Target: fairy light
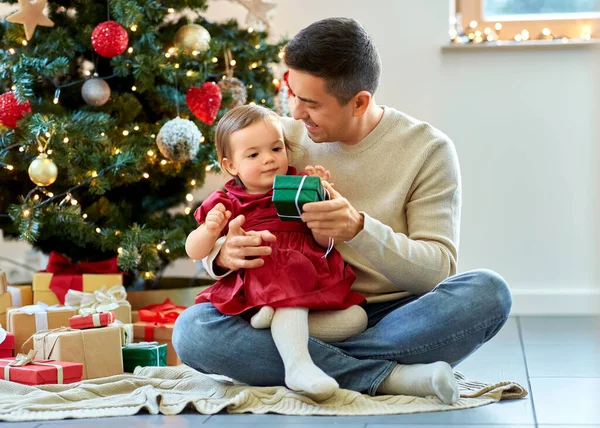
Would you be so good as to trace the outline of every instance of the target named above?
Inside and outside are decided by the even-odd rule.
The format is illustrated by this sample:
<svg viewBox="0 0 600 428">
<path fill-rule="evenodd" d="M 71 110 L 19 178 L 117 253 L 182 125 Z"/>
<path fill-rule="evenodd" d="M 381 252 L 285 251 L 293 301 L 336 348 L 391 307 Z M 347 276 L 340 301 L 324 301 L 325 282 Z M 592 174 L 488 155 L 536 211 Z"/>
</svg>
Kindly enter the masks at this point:
<svg viewBox="0 0 600 428">
<path fill-rule="evenodd" d="M 27 40 L 23 40 L 22 43 L 23 46 L 27 46 L 28 42 L 27 44 Z"/>
<path fill-rule="evenodd" d="M 256 50 L 260 49 L 261 45 L 260 47 L 260 44 L 256 44 L 258 45 L 255 45 L 255 49 L 258 49 Z"/>
<path fill-rule="evenodd" d="M 165 57 L 168 58 L 170 58 L 171 54 L 170 55 L 167 51 L 167 53 L 165 53 Z"/>
<path fill-rule="evenodd" d="M 254 31 L 253 27 L 249 27 L 247 31 L 249 32 L 247 33 L 253 33 Z"/>
<path fill-rule="evenodd" d="M 103 132 L 100 134 L 103 138 L 105 135 L 105 133 Z"/>
<path fill-rule="evenodd" d="M 97 170 L 96 172 L 95 170 L 91 172 L 91 177 L 95 178 L 99 176 L 98 175 Z"/>
<path fill-rule="evenodd" d="M 252 101 L 248 104 L 251 105 L 255 105 L 257 104 L 253 101 Z"/>
<path fill-rule="evenodd" d="M 53 102 L 56 106 L 57 103 L 58 105 L 59 99 L 55 97 L 53 100 Z"/>
<path fill-rule="evenodd" d="M 75 206 L 79 203 L 78 202 L 76 199 L 72 199 L 71 201 L 71 205 L 74 206 Z"/>
<path fill-rule="evenodd" d="M 279 58 L 282 59 L 283 59 L 284 55 L 284 53 L 282 50 L 278 55 Z"/>
<path fill-rule="evenodd" d="M 145 278 L 149 279 L 149 277 L 150 279 L 152 275 L 151 272 L 145 272 L 144 274 Z"/>
<path fill-rule="evenodd" d="M 118 254 L 122 254 L 124 250 L 122 249 L 124 248 L 120 247 L 117 249 Z"/>
<path fill-rule="evenodd" d="M 199 51 L 193 50 L 192 53 L 193 56 L 197 56 L 199 53 Z"/>
<path fill-rule="evenodd" d="M 70 138 L 66 137 L 63 139 L 63 143 L 65 143 L 65 144 L 69 143 L 69 139 Z"/>
<path fill-rule="evenodd" d="M 542 29 L 542 34 L 547 37 L 551 35 L 552 34 L 550 29 L 549 28 L 546 28 Z"/>
<path fill-rule="evenodd" d="M 191 213 L 191 209 L 190 207 L 186 207 L 184 210 L 185 214 L 188 215 Z"/>
<path fill-rule="evenodd" d="M 11 49 L 10 47 L 9 52 L 11 55 L 15 54 L 15 51 L 12 47 Z"/>
<path fill-rule="evenodd" d="M 196 180 L 194 179 L 192 179 L 190 183 L 193 187 L 194 186 L 196 185 Z"/>
<path fill-rule="evenodd" d="M 262 104 L 266 103 L 266 99 L 262 98 L 264 99 L 261 99 L 261 103 L 264 103 Z"/>
<path fill-rule="evenodd" d="M 48 149 L 50 150 L 47 150 L 47 154 L 50 155 L 52 154 L 52 149 Z"/>
<path fill-rule="evenodd" d="M 492 31 L 489 27 L 486 27 L 484 30 L 484 34 L 486 35 L 490 35 Z"/>
<path fill-rule="evenodd" d="M 128 49 L 128 53 L 130 53 L 130 55 L 133 51 L 133 47 L 129 47 Z"/>
<path fill-rule="evenodd" d="M 157 250 L 161 251 L 160 250 L 164 247 L 161 246 L 163 245 L 159 243 L 159 244 L 156 245 Z"/>
<path fill-rule="evenodd" d="M 7 165 L 4 167 L 8 170 L 12 170 L 11 171 L 15 168 L 11 165 Z"/>
<path fill-rule="evenodd" d="M 252 68 L 250 69 L 254 69 L 258 67 L 258 63 L 257 62 L 253 62 L 250 67 Z"/>
<path fill-rule="evenodd" d="M 521 34 L 517 34 L 514 36 L 514 40 L 518 42 L 522 41 L 522 36 Z"/>
<path fill-rule="evenodd" d="M 25 151 L 25 147 L 21 146 L 20 148 L 19 146 L 19 152 L 24 152 Z"/>
<path fill-rule="evenodd" d="M 192 194 L 190 193 L 189 192 L 186 196 L 186 200 L 189 202 L 192 202 L 193 200 L 194 199 Z"/>
<path fill-rule="evenodd" d="M 35 195 L 34 195 L 33 199 L 34 201 L 38 201 L 40 198 L 41 197 L 37 194 Z"/>
<path fill-rule="evenodd" d="M 253 87 L 253 84 L 249 84 L 248 87 L 250 89 L 254 88 Z"/>
<path fill-rule="evenodd" d="M 474 20 L 470 22 L 469 27 L 473 29 L 474 29 L 478 26 L 478 22 Z"/>
<path fill-rule="evenodd" d="M 156 154 L 151 150 L 148 150 L 147 153 L 148 156 L 152 157 Z"/>
<path fill-rule="evenodd" d="M 168 253 L 166 254 L 170 253 L 170 251 L 167 247 L 167 249 L 165 249 L 165 253 Z"/>
<path fill-rule="evenodd" d="M 164 166 L 165 164 L 166 166 L 167 162 L 164 158 L 163 160 L 161 160 L 160 164 Z"/>
<path fill-rule="evenodd" d="M 129 131 L 127 130 L 125 130 L 122 132 L 123 136 L 127 136 L 129 135 Z"/>
<path fill-rule="evenodd" d="M 43 152 L 44 150 L 44 148 L 40 145 L 39 147 L 38 145 L 38 150 L 39 152 Z"/>
<path fill-rule="evenodd" d="M 22 213 L 24 217 L 28 217 L 31 213 L 32 212 L 28 209 L 25 209 Z"/>
<path fill-rule="evenodd" d="M 50 199 L 51 198 L 54 196 L 53 192 L 48 192 L 47 195 Z"/>
<path fill-rule="evenodd" d="M 585 26 L 583 29 L 583 31 L 580 36 L 580 39 L 585 40 L 591 40 L 591 27 L 589 26 Z"/>
<path fill-rule="evenodd" d="M 207 172 L 211 170 L 212 168 L 210 165 L 205 168 L 205 169 Z"/>
<path fill-rule="evenodd" d="M 114 153 L 116 155 L 117 155 L 121 153 L 121 150 L 117 148 L 115 148 Z"/>
<path fill-rule="evenodd" d="M 13 91 L 17 89 L 16 85 L 12 85 L 11 88 Z"/>
<path fill-rule="evenodd" d="M 181 68 L 180 67 L 180 65 L 181 64 L 178 63 L 174 64 L 174 68 L 177 69 Z"/>
<path fill-rule="evenodd" d="M 136 32 L 138 28 L 138 26 L 134 24 L 135 25 L 133 25 L 130 27 L 131 31 Z"/>
<path fill-rule="evenodd" d="M 175 9 L 173 8 L 168 8 L 168 13 L 174 13 L 175 11 Z"/>
<path fill-rule="evenodd" d="M 562 37 L 561 40 L 562 43 L 568 43 L 569 41 L 567 37 Z"/>
<path fill-rule="evenodd" d="M 204 141 L 206 140 L 204 136 L 201 136 L 200 139 L 200 143 L 206 142 Z"/>
<path fill-rule="evenodd" d="M 134 87 L 133 85 L 131 89 L 133 89 L 131 90 L 135 92 L 137 89 L 138 88 L 134 85 Z"/>
<path fill-rule="evenodd" d="M 237 64 L 236 60 L 232 59 L 230 62 L 231 67 L 232 66 L 235 66 Z"/>
<path fill-rule="evenodd" d="M 194 73 L 190 70 L 189 69 L 186 73 L 187 78 L 188 77 L 191 77 L 193 74 Z"/>
<path fill-rule="evenodd" d="M 136 125 L 135 127 L 134 125 L 134 130 L 136 131 L 140 131 L 138 130 L 140 129 L 138 125 Z"/>
<path fill-rule="evenodd" d="M 48 132 L 45 132 L 45 136 L 48 138 L 52 137 L 50 136 L 52 135 Z"/>
<path fill-rule="evenodd" d="M 150 177 L 148 173 L 145 172 L 141 175 L 145 178 L 148 179 Z"/>
<path fill-rule="evenodd" d="M 87 219 L 88 217 L 87 213 L 84 213 L 82 216 L 83 219 Z"/>
<path fill-rule="evenodd" d="M 524 28 L 521 32 L 522 40 L 525 41 L 529 40 L 530 36 L 530 32 L 525 29 Z"/>
<path fill-rule="evenodd" d="M 98 226 L 95 230 L 96 232 L 100 234 L 102 232 L 100 228 Z"/>
<path fill-rule="evenodd" d="M 176 48 L 172 47 L 168 49 L 168 53 L 170 54 L 174 54 L 175 53 L 175 49 Z"/>
</svg>

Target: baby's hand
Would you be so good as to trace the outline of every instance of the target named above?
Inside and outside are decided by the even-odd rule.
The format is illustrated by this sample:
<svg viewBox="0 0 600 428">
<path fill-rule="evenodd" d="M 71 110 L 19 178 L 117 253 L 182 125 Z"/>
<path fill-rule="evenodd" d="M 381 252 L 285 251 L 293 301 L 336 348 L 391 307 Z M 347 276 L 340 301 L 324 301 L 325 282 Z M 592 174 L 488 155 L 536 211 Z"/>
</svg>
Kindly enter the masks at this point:
<svg viewBox="0 0 600 428">
<path fill-rule="evenodd" d="M 209 211 L 206 217 L 205 223 L 204 223 L 207 230 L 216 234 L 219 234 L 223 230 L 232 214 L 230 211 L 226 210 L 225 206 L 221 203 L 218 203 L 214 208 Z"/>
<path fill-rule="evenodd" d="M 317 176 L 326 181 L 330 181 L 331 177 L 330 171 L 326 170 L 322 165 L 310 166 L 310 165 L 305 167 L 305 172 L 310 176 Z"/>
</svg>

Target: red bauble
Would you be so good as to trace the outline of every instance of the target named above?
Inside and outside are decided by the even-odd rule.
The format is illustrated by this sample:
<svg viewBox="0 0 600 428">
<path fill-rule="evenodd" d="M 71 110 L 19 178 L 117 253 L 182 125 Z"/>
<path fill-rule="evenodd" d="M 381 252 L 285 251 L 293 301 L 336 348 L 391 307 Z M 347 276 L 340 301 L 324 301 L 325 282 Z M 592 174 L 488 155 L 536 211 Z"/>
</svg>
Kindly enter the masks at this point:
<svg viewBox="0 0 600 428">
<path fill-rule="evenodd" d="M 32 112 L 30 102 L 20 103 L 17 99 L 12 91 L 0 95 L 0 124 L 4 125 L 11 128 L 16 128 L 17 125 L 17 121 L 21 120 L 26 114 Z"/>
<path fill-rule="evenodd" d="M 109 58 L 122 54 L 126 50 L 128 43 L 128 35 L 126 30 L 121 25 L 114 21 L 106 21 L 97 25 L 93 31 L 91 37 L 91 42 L 95 51 L 100 55 L 104 57 Z"/>
<path fill-rule="evenodd" d="M 198 119 L 207 124 L 210 125 L 214 122 L 221 104 L 222 96 L 219 86 L 214 82 L 206 82 L 200 87 L 191 87 L 186 94 L 186 102 L 191 111 Z"/>
</svg>

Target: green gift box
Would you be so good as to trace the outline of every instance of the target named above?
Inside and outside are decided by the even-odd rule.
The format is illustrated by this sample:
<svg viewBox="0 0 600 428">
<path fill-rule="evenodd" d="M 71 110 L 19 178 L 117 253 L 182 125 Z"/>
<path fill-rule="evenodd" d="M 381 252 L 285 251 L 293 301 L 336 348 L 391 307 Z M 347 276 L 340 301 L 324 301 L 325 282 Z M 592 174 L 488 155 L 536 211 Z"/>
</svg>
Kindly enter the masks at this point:
<svg viewBox="0 0 600 428">
<path fill-rule="evenodd" d="M 302 205 L 306 203 L 326 200 L 325 192 L 321 183 L 321 177 L 315 176 L 276 175 L 273 186 L 273 193 L 272 200 L 276 208 L 279 218 L 284 221 L 300 221 L 300 217 L 302 212 Z"/>
<path fill-rule="evenodd" d="M 133 373 L 136 366 L 167 366 L 167 344 L 158 344 L 158 342 L 141 342 L 139 343 L 135 343 L 122 347 L 123 362 L 124 372 Z"/>
</svg>

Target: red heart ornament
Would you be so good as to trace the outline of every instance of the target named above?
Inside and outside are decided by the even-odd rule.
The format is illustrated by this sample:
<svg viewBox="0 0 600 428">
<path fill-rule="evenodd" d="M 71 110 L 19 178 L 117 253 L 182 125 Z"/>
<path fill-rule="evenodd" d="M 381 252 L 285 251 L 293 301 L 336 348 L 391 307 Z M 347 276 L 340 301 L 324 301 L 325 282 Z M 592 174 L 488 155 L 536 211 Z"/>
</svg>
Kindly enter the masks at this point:
<svg viewBox="0 0 600 428">
<path fill-rule="evenodd" d="M 210 125 L 214 122 L 221 104 L 222 98 L 221 90 L 216 83 L 211 81 L 205 83 L 200 87 L 190 87 L 186 94 L 186 102 L 190 110 L 198 119 L 207 124 Z"/>
</svg>

